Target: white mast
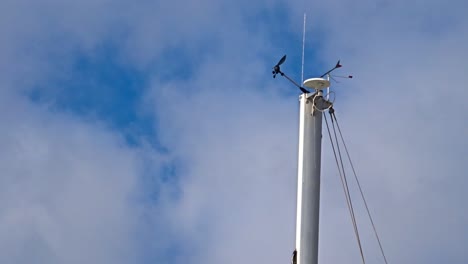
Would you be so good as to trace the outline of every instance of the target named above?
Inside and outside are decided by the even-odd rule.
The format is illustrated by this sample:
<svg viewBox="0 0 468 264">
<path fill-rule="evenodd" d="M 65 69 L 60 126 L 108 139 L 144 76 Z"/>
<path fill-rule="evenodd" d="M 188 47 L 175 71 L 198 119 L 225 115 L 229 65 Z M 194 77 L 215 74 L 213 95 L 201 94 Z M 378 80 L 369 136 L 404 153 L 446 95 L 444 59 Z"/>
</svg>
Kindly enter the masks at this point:
<svg viewBox="0 0 468 264">
<path fill-rule="evenodd" d="M 296 238 L 296 248 L 293 254 L 292 264 L 317 264 L 318 260 L 319 213 L 320 197 L 320 168 L 321 162 L 322 112 L 330 108 L 333 104 L 323 98 L 323 94 L 322 90 L 330 86 L 330 82 L 322 78 L 312 78 L 304 81 L 303 86 L 314 89 L 314 93 L 309 92 L 308 90 L 295 82 L 283 72 L 281 71 L 280 67 L 286 60 L 285 54 L 273 68 L 272 73 L 274 78 L 279 74 L 287 79 L 304 93 L 300 96 L 299 140 L 298 171 L 297 207 Z M 322 77 L 328 74 L 337 68 L 341 67 L 339 60 L 335 67 L 324 74 Z"/>
<path fill-rule="evenodd" d="M 315 89 L 315 93 L 303 93 L 300 97 L 299 138 L 298 171 L 297 205 L 296 232 L 296 248 L 293 258 L 293 264 L 318 264 L 318 259 L 319 216 L 320 196 L 320 177 L 321 155 L 322 121 L 322 111 L 330 107 L 331 103 L 325 100 L 322 95 L 322 90 L 329 87 L 329 81 L 321 78 L 313 78 L 305 81 L 304 86 Z"/>
</svg>

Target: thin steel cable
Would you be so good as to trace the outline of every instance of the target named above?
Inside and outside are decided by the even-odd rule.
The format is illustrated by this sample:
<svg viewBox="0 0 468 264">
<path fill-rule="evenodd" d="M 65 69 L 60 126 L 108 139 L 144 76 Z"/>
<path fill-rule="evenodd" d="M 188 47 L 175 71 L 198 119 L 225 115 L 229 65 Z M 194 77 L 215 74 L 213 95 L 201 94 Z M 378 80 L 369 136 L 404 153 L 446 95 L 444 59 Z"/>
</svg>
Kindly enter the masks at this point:
<svg viewBox="0 0 468 264">
<path fill-rule="evenodd" d="M 334 155 L 340 178 L 340 179 L 342 183 L 343 190 L 345 194 L 346 201 L 347 203 L 348 209 L 350 209 L 349 202 L 349 197 L 346 190 L 345 184 L 343 179 L 341 170 L 336 153 L 335 147 L 333 141 L 329 127 L 326 115 L 324 113 L 324 117 L 327 128 L 328 133 L 330 141 Z M 353 226 L 354 228 L 354 223 L 350 210 L 351 219 L 353 222 Z"/>
<path fill-rule="evenodd" d="M 359 247 L 361 248 L 360 241 L 355 218 L 350 204 L 350 200 L 351 198 L 347 189 L 338 160 L 336 153 L 336 152 L 331 134 L 326 116 L 327 115 L 324 115 L 328 133 L 334 154 L 335 159 L 340 177 L 347 204 L 353 226 L 354 231 L 358 242 Z M 363 254 L 361 254 L 361 257 L 363 257 Z M 360 252 L 362 252 L 361 249 Z M 363 261 L 364 263 L 364 258 Z"/>
<path fill-rule="evenodd" d="M 333 141 L 326 116 L 325 113 L 323 115 L 324 117 L 328 133 L 334 156 L 342 184 L 343 189 L 345 196 L 353 227 L 358 244 L 360 251 L 362 260 L 364 264 L 365 264 L 365 261 L 361 243 L 357 227 L 357 225 L 353 209 L 349 192 L 349 188 L 347 186 L 346 180 L 344 176 L 342 174 L 336 153 L 335 147 Z M 335 132 L 335 136 L 336 138 L 336 134 Z M 341 155 L 340 158 L 341 160 Z M 344 168 L 343 171 L 344 173 Z"/>
<path fill-rule="evenodd" d="M 352 161 L 343 136 L 336 117 L 335 113 L 333 113 L 331 118 L 335 119 L 336 124 L 347 155 L 350 164 L 356 181 L 362 198 L 369 218 L 376 238 L 378 242 L 380 249 L 382 255 L 385 263 L 388 264 L 383 248 L 383 247 L 376 228 L 372 217 L 367 203 L 359 180 Z"/>
<path fill-rule="evenodd" d="M 336 142 L 339 159 L 340 161 L 343 174 L 343 178 L 345 183 L 347 194 L 349 197 L 351 211 L 354 224 L 355 228 L 356 236 L 358 242 L 359 248 L 363 262 L 365 264 L 365 260 L 364 256 L 361 242 L 358 229 L 357 222 L 355 217 L 354 210 L 349 190 L 349 188 L 347 180 L 341 153 L 338 140 L 334 122 L 332 116 L 334 112 L 334 110 L 333 109 L 330 113 L 331 117 L 333 131 Z"/>
</svg>

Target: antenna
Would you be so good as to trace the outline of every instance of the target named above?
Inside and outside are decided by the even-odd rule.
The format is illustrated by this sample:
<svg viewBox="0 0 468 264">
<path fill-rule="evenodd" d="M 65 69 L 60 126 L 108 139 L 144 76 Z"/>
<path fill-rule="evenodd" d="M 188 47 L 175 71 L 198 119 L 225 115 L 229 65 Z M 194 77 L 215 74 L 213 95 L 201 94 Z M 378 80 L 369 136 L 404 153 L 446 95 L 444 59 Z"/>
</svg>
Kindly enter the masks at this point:
<svg viewBox="0 0 468 264">
<path fill-rule="evenodd" d="M 304 13 L 303 26 L 303 34 L 302 51 L 302 61 L 301 76 L 301 80 L 302 84 L 304 80 L 304 62 L 305 44 L 305 37 L 306 29 L 305 31 L 306 23 L 306 13 Z"/>
</svg>

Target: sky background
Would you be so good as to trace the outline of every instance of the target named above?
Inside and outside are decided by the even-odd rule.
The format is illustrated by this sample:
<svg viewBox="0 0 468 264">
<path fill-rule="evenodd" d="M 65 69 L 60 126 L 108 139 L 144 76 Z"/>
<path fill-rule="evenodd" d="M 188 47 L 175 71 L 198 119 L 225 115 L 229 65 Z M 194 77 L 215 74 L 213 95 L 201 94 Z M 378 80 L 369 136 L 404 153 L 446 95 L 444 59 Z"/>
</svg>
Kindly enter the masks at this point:
<svg viewBox="0 0 468 264">
<path fill-rule="evenodd" d="M 340 58 L 344 66 L 337 74 L 353 74 L 355 78 L 332 84 L 336 94 L 335 109 L 377 226 L 389 263 L 468 263 L 468 225 L 467 193 L 468 135 L 467 71 L 468 51 L 468 2 L 459 0 L 329 1 L 238 0 L 126 1 L 115 0 L 49 1 L 1 0 L 0 10 L 0 263 L 100 263 L 223 264 L 236 263 L 289 263 L 294 246 L 298 129 L 298 90 L 282 78 L 271 79 L 271 67 L 285 54 L 289 55 L 281 70 L 300 81 L 303 14 L 307 13 L 304 77 L 315 77 L 327 70 Z M 323 137 L 320 263 L 361 263 L 328 139 Z M 356 205 L 365 254 L 369 263 L 383 263 L 362 206 Z"/>
</svg>

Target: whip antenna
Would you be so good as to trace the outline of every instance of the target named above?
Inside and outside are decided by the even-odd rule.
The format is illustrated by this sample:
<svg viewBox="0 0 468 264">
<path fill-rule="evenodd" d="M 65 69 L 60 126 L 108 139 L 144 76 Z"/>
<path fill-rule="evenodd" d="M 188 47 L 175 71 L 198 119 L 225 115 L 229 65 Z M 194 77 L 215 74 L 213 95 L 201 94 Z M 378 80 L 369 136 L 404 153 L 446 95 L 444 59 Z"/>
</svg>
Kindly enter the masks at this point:
<svg viewBox="0 0 468 264">
<path fill-rule="evenodd" d="M 304 79 L 304 63 L 305 45 L 305 38 L 306 28 L 305 30 L 306 24 L 306 13 L 304 13 L 303 26 L 303 33 L 302 50 L 302 60 L 301 77 L 301 83 L 303 83 Z"/>
</svg>

